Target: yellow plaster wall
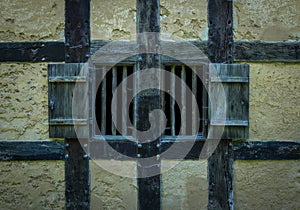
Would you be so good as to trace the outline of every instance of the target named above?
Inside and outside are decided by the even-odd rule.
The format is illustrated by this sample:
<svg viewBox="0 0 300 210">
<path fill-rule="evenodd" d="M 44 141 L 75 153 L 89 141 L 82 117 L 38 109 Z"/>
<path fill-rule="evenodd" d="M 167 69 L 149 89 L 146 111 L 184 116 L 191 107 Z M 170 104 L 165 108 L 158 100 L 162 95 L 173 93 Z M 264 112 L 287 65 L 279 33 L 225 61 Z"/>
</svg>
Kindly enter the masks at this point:
<svg viewBox="0 0 300 210">
<path fill-rule="evenodd" d="M 0 210 L 32 210 L 30 209 L 38 210 L 43 209 L 48 210 L 59 209 L 63 209 L 65 202 L 64 190 L 65 186 L 63 173 L 64 167 L 64 161 L 12 161 L 8 162 L 0 162 Z"/>
<path fill-rule="evenodd" d="M 300 64 L 270 63 L 251 63 L 250 84 L 250 139 L 288 139 L 299 140 L 299 115 L 299 80 Z M 41 140 L 48 139 L 47 120 L 47 64 L 31 64 L 1 63 L 0 68 L 0 94 L 1 98 L 0 113 L 0 140 Z M 300 161 L 235 161 L 235 199 L 236 209 L 299 209 L 300 205 L 297 199 L 300 195 Z M 0 209 L 64 209 L 64 165 L 62 161 L 49 161 L 19 162 L 0 162 Z M 300 4 L 298 0 L 241 0 L 234 1 L 235 39 L 262 40 L 272 41 L 299 40 Z M 0 2 L 0 25 L 0 41 L 64 40 L 64 2 L 59 0 L 41 0 L 23 1 L 5 0 Z M 207 202 L 206 162 L 192 161 L 184 161 L 163 175 L 162 204 L 164 209 L 205 209 Z M 206 12 L 206 0 L 187 0 L 161 0 L 161 25 L 164 38 L 177 37 L 184 39 L 207 39 Z M 92 0 L 92 39 L 131 39 L 135 32 L 135 0 L 98 1 Z M 132 179 L 119 177 L 91 164 L 92 209 L 134 209 L 136 205 L 136 182 Z M 166 160 L 165 164 L 171 164 Z"/>
</svg>

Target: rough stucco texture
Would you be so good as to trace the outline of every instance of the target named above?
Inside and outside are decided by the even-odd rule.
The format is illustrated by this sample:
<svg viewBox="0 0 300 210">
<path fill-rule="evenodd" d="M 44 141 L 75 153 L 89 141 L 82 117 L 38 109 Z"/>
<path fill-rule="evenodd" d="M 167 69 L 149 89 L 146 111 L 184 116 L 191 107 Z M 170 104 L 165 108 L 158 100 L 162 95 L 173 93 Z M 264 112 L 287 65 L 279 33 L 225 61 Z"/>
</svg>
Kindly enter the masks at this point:
<svg viewBox="0 0 300 210">
<path fill-rule="evenodd" d="M 0 3 L 0 17 L 1 15 L 0 24 L 1 25 L 0 32 L 0 41 L 24 41 L 53 40 L 64 40 L 64 1 L 58 0 L 33 0 L 29 1 L 23 0 L 18 1 L 12 0 L 2 0 Z"/>
<path fill-rule="evenodd" d="M 261 40 L 272 41 L 295 40 L 300 40 L 300 1 L 296 0 L 283 1 L 279 0 L 239 0 L 234 2 L 234 9 L 235 39 Z M 23 1 L 5 0 L 0 2 L 1 9 L 0 16 L 5 17 L 0 20 L 1 27 L 0 32 L 1 41 L 17 41 L 60 40 L 64 40 L 64 1 L 54 0 L 41 0 Z M 195 0 L 191 1 L 181 0 L 174 1 L 168 0 L 161 0 L 161 28 L 165 38 L 201 39 L 203 40 L 207 39 L 207 23 L 206 0 Z M 92 39 L 130 39 L 135 32 L 135 0 L 126 0 L 102 1 L 91 1 L 91 17 Z"/>
<path fill-rule="evenodd" d="M 42 209 L 46 210 L 63 209 L 65 201 L 64 198 L 64 190 L 65 186 L 64 181 L 64 161 L 40 161 L 36 162 L 24 161 L 16 161 L 14 162 L 0 162 L 0 210 L 18 210 L 22 209 L 31 210 L 38 210 Z"/>
<path fill-rule="evenodd" d="M 250 71 L 250 139 L 282 139 L 299 140 L 300 132 L 300 87 L 300 64 L 290 64 L 277 63 L 273 64 L 251 64 Z"/>
<path fill-rule="evenodd" d="M 235 38 L 239 39 L 258 40 L 273 41 L 300 40 L 300 0 L 290 0 L 286 1 L 278 0 L 238 0 L 234 2 L 234 8 L 235 16 L 234 14 L 235 30 Z"/>
<path fill-rule="evenodd" d="M 300 160 L 296 161 L 235 161 L 235 180 L 234 185 L 235 195 L 235 208 L 243 210 L 278 210 L 286 209 L 293 210 L 300 209 L 300 204 L 299 200 L 300 192 Z"/>
<path fill-rule="evenodd" d="M 27 140 L 31 139 L 38 140 L 48 139 L 48 127 L 47 122 L 48 118 L 47 93 L 47 64 L 15 64 L 11 63 L 9 64 L 0 64 L 0 79 L 1 77 L 0 92 L 1 101 L 0 108 L 0 140 Z"/>
<path fill-rule="evenodd" d="M 238 0 L 234 2 L 234 17 L 235 39 L 244 40 L 254 40 L 277 41 L 296 40 L 300 40 L 300 0 L 294 0 L 284 1 L 280 0 Z M 178 0 L 175 2 L 171 0 L 161 0 L 161 25 L 162 37 L 168 39 L 194 39 L 207 40 L 207 19 L 206 0 L 192 0 L 194 1 Z M 102 1 L 100 5 L 97 1 L 92 1 L 92 39 L 131 39 L 135 32 L 135 0 L 128 0 L 124 1 L 118 0 L 112 2 L 106 1 Z"/>
</svg>

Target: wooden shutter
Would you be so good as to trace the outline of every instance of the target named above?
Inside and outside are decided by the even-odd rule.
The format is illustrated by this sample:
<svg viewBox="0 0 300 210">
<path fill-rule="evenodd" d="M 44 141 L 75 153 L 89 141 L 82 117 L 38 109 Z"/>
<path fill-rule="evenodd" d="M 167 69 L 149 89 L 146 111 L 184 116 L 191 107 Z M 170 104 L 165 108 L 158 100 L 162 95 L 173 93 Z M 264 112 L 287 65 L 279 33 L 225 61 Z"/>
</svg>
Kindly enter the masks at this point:
<svg viewBox="0 0 300 210">
<path fill-rule="evenodd" d="M 49 104 L 48 102 L 49 110 L 49 134 L 50 138 L 84 138 L 88 137 L 89 131 L 89 123 L 88 119 L 89 113 L 88 108 L 89 104 L 88 89 L 88 78 L 84 75 L 87 71 L 86 64 L 80 63 L 69 63 L 67 64 L 49 64 L 48 69 L 48 96 Z"/>
<path fill-rule="evenodd" d="M 209 99 L 209 134 L 208 138 L 214 139 L 220 137 L 220 131 L 223 139 L 245 139 L 249 137 L 249 65 L 245 64 L 210 64 L 209 69 L 209 85 L 208 89 Z"/>
</svg>

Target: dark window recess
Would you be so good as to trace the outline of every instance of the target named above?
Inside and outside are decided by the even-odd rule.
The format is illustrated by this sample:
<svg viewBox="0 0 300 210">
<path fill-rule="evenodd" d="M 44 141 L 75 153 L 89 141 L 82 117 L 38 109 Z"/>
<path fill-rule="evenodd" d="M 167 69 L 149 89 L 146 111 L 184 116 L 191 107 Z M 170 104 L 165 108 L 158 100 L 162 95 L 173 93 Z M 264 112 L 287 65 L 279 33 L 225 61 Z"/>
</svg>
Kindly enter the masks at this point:
<svg viewBox="0 0 300 210">
<path fill-rule="evenodd" d="M 167 118 L 167 122 L 164 134 L 166 136 L 178 136 L 181 129 L 181 135 L 188 136 L 196 132 L 201 136 L 205 136 L 206 130 L 205 122 L 207 122 L 207 92 L 198 74 L 202 79 L 205 74 L 205 66 L 192 67 L 197 70 L 198 76 L 188 66 L 175 64 L 177 65 L 169 65 L 164 66 L 165 70 L 174 74 L 180 79 L 180 82 L 176 81 L 172 78 L 164 77 L 161 84 L 165 86 L 166 92 L 161 91 L 161 108 L 164 112 Z M 134 81 L 127 80 L 127 84 L 125 83 L 121 84 L 126 78 L 134 72 L 134 65 L 121 65 L 115 66 L 109 70 L 107 74 L 103 77 L 99 69 L 96 75 L 97 79 L 100 84 L 96 93 L 95 110 L 97 125 L 99 129 L 95 129 L 95 135 L 100 135 L 99 131 L 100 129 L 102 135 L 114 135 L 132 136 L 132 128 L 128 126 L 128 122 L 130 119 L 131 124 L 134 125 L 134 104 L 133 100 L 130 101 L 129 110 L 126 106 L 126 100 L 129 100 L 129 96 L 133 91 L 134 85 Z M 195 97 L 197 101 L 196 105 L 199 111 L 199 115 L 195 114 L 196 108 L 192 106 L 192 101 L 191 97 L 186 97 L 186 94 L 182 88 L 181 82 L 183 82 L 190 88 L 186 91 L 191 91 Z M 112 108 L 112 94 L 116 87 L 121 88 L 121 92 L 117 97 L 117 106 Z M 116 112 L 118 127 L 122 131 L 118 131 L 112 121 L 112 111 Z M 172 90 L 175 91 L 178 99 L 177 102 L 168 92 Z M 194 124 L 198 119 L 198 129 Z M 184 110 L 182 105 L 187 107 Z M 127 111 L 121 111 L 128 109 Z"/>
</svg>

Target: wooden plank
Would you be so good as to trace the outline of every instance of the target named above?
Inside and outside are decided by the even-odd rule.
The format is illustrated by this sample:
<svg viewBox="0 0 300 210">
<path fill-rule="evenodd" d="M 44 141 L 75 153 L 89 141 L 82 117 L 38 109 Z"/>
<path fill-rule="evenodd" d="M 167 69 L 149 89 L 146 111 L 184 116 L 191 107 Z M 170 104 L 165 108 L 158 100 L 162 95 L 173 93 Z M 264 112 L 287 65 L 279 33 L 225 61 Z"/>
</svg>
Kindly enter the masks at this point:
<svg viewBox="0 0 300 210">
<path fill-rule="evenodd" d="M 300 63 L 300 43 L 296 41 L 286 42 L 274 42 L 252 41 L 247 41 L 242 40 L 238 41 L 235 41 L 233 48 L 234 61 L 247 62 L 287 62 Z M 63 41 L 47 41 L 43 42 L 0 42 L 0 62 L 61 62 L 65 61 L 65 47 Z M 101 40 L 94 40 L 91 44 L 91 52 L 92 54 L 111 41 Z M 196 46 L 208 56 L 208 46 L 207 41 L 188 41 L 192 44 Z M 173 59 L 162 56 L 162 62 L 165 64 L 169 63 L 172 64 L 179 64 L 179 62 Z M 135 57 L 130 57 L 121 63 L 131 64 L 135 64 Z"/>
<path fill-rule="evenodd" d="M 105 135 L 107 130 L 106 120 L 107 118 L 107 106 L 106 108 L 107 100 L 107 91 L 106 93 L 107 87 L 107 81 L 105 76 L 106 76 L 104 72 L 105 72 L 104 68 L 106 68 L 107 67 L 102 67 L 103 69 L 103 72 L 99 73 L 101 74 L 101 130 L 100 130 L 103 135 Z"/>
<path fill-rule="evenodd" d="M 174 136 L 175 136 L 175 101 L 174 97 L 171 97 L 170 109 L 171 111 L 170 116 L 171 114 L 170 118 L 171 122 L 171 135 Z M 175 77 L 171 77 L 171 92 L 175 93 Z M 175 65 L 172 65 L 171 69 L 171 73 L 175 76 Z"/>
<path fill-rule="evenodd" d="M 161 64 L 159 52 L 156 52 L 159 54 L 145 54 L 145 52 L 150 52 L 151 48 L 155 47 L 156 49 L 160 49 L 160 0 L 136 0 L 136 16 L 137 22 L 136 26 L 138 35 L 137 34 L 137 39 L 139 58 L 136 63 L 137 72 L 138 71 L 151 68 L 160 68 Z M 160 159 L 158 158 L 148 160 L 144 162 L 142 158 L 137 161 L 138 189 L 138 210 L 154 209 L 157 210 L 161 209 L 161 186 L 160 163 Z M 148 115 L 153 109 L 160 109 L 160 91 L 150 89 L 137 96 L 136 127 L 139 131 L 147 131 L 150 127 Z M 155 156 L 159 154 L 159 149 L 156 145 L 160 145 L 160 138 L 155 140 L 151 139 L 150 143 L 144 136 L 141 137 L 137 136 L 138 143 L 142 145 L 138 149 L 138 157 L 147 158 Z M 138 85 L 143 82 L 141 77 L 138 80 Z M 152 32 L 151 37 L 147 36 L 147 32 Z M 155 174 L 154 176 L 150 176 L 149 174 Z M 160 80 L 160 76 L 156 79 Z M 148 82 L 153 82 L 148 79 Z"/>
<path fill-rule="evenodd" d="M 187 135 L 187 110 L 187 102 L 185 89 L 186 81 L 186 69 L 184 65 L 182 65 L 181 68 L 181 102 L 181 134 L 179 135 Z"/>
<path fill-rule="evenodd" d="M 252 41 L 236 41 L 234 44 L 234 61 L 259 62 L 295 62 L 300 63 L 300 42 L 295 41 L 291 42 L 274 42 Z"/>
<path fill-rule="evenodd" d="M 88 155 L 86 154 L 77 138 L 71 139 L 65 138 L 65 144 L 69 146 L 66 149 L 66 153 L 65 168 L 65 188 L 66 206 L 66 210 L 90 210 L 90 176 Z M 65 0 L 65 63 L 75 63 L 86 62 L 90 55 L 90 0 L 83 0 L 79 1 L 69 0 Z"/>
<path fill-rule="evenodd" d="M 207 138 L 218 138 L 218 130 L 224 126 L 224 129 L 222 139 L 247 139 L 249 136 L 249 128 L 248 124 L 249 116 L 249 84 L 245 81 L 249 81 L 249 65 L 245 64 L 211 64 L 209 70 L 209 85 L 208 92 L 210 99 L 210 113 L 209 117 L 210 123 L 210 136 Z"/>
<path fill-rule="evenodd" d="M 247 141 L 233 141 L 234 160 L 300 160 L 300 140 L 249 140 Z M 0 161 L 10 161 L 17 160 L 24 161 L 47 160 L 65 160 L 64 142 L 58 141 L 53 141 L 23 140 L 19 141 L 17 140 L 9 140 L 5 141 L 0 141 Z M 126 138 L 121 136 L 108 136 L 106 139 L 110 146 L 109 147 L 115 148 L 121 154 L 131 157 L 136 157 L 136 145 L 129 137 L 127 141 Z M 102 159 L 129 160 L 129 158 L 125 159 L 122 157 L 117 157 L 109 153 L 107 147 L 103 141 L 96 141 L 98 140 L 92 142 L 91 148 L 94 148 L 98 156 L 94 156 L 95 159 Z M 186 156 L 185 159 L 194 160 L 198 160 L 202 148 L 206 140 L 200 138 L 195 141 L 194 145 L 190 151 Z M 165 136 L 161 141 L 161 150 L 163 151 L 169 148 L 174 143 L 176 139 L 170 136 Z M 178 147 L 185 147 L 185 141 L 189 141 L 189 139 L 183 139 L 183 138 L 178 141 Z M 172 160 L 178 158 L 178 155 L 174 154 L 170 154 L 163 159 Z"/>
<path fill-rule="evenodd" d="M 127 79 L 127 66 L 125 65 L 122 70 L 122 82 L 123 80 L 122 87 L 122 135 L 127 135 L 127 127 L 129 118 L 128 113 L 130 111 L 126 111 L 128 110 L 127 103 L 127 96 L 129 89 L 128 87 L 126 77 Z"/>
<path fill-rule="evenodd" d="M 90 0 L 75 1 L 73 0 L 66 0 L 65 3 L 65 61 L 69 63 L 76 62 L 85 62 L 90 56 Z"/>
<path fill-rule="evenodd" d="M 60 62 L 65 60 L 65 47 L 63 41 L 46 41 L 44 42 L 0 42 L 0 62 Z"/>
<path fill-rule="evenodd" d="M 221 140 L 213 154 L 208 158 L 208 173 L 209 193 L 208 198 L 209 200 L 208 205 L 208 209 L 234 209 L 233 188 L 233 150 L 229 140 Z M 208 57 L 212 63 L 232 63 L 233 59 L 233 5 L 232 1 L 222 0 L 208 0 L 207 4 L 208 6 L 208 28 L 209 26 L 208 35 Z"/>
<path fill-rule="evenodd" d="M 89 159 L 78 140 L 79 139 L 66 139 L 65 142 L 66 153 L 65 158 L 65 187 L 66 205 L 66 209 L 86 210 L 90 209 L 90 187 L 89 164 Z"/>
<path fill-rule="evenodd" d="M 233 142 L 234 156 L 234 160 L 300 160 L 300 141 L 292 141 L 288 140 L 284 141 L 280 140 L 280 141 L 275 140 L 269 141 L 271 140 L 254 140 L 250 141 L 238 142 Z"/>
<path fill-rule="evenodd" d="M 48 64 L 48 75 L 50 79 L 48 81 L 48 85 L 49 111 L 48 109 L 49 117 L 49 134 L 50 138 L 76 138 L 80 132 L 80 137 L 88 137 L 89 133 L 89 126 L 87 123 L 89 117 L 88 108 L 88 100 L 84 100 L 87 96 L 88 87 L 88 83 L 81 79 L 79 83 L 75 83 L 79 78 L 83 78 L 83 76 L 80 76 L 86 65 L 82 63 L 71 63 L 73 64 L 67 63 L 69 64 Z M 75 117 L 73 116 L 76 111 L 73 107 L 73 100 L 75 95 L 79 96 L 82 101 L 76 104 L 76 109 L 79 110 Z M 76 130 L 73 125 L 82 125 L 76 127 Z M 77 86 L 76 90 L 74 89 L 76 84 Z"/>
<path fill-rule="evenodd" d="M 196 133 L 198 130 L 197 126 L 195 125 L 198 125 L 199 121 L 199 120 L 197 113 L 197 105 L 199 104 L 192 104 L 192 114 L 191 112 L 192 118 L 192 133 Z M 193 95 L 197 98 L 197 91 L 198 87 L 200 90 L 201 86 L 199 83 L 199 85 L 200 87 L 197 86 L 197 74 L 194 72 L 192 72 L 192 91 Z M 194 69 L 197 71 L 197 69 L 198 67 L 196 66 L 194 67 L 192 68 Z"/>
<path fill-rule="evenodd" d="M 64 158 L 64 144 L 63 142 L 53 141 L 29 141 L 31 140 L 21 141 L 11 140 L 9 141 L 0 141 L 0 160 L 2 161 L 23 160 L 63 160 Z"/>
</svg>

